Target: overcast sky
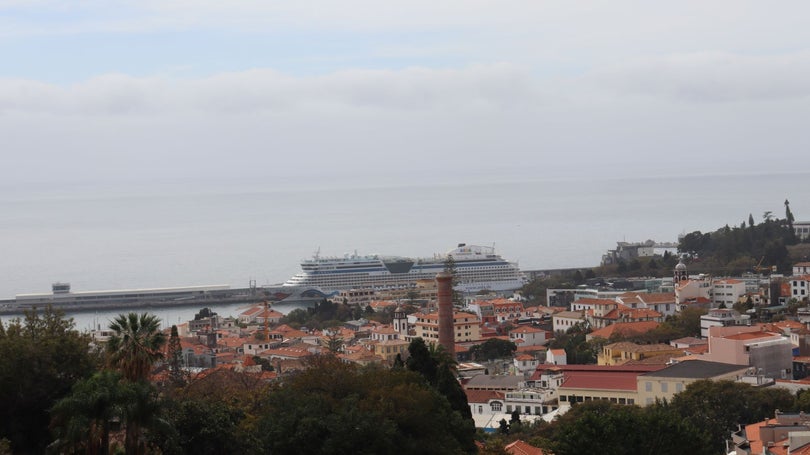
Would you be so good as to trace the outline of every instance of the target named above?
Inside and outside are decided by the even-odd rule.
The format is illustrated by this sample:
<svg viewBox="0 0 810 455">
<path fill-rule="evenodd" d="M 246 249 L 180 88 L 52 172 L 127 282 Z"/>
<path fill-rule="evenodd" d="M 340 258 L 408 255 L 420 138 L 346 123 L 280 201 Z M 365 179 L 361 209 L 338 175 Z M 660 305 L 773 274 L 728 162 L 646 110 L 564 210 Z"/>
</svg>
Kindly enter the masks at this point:
<svg viewBox="0 0 810 455">
<path fill-rule="evenodd" d="M 236 0 L 88 0 L 84 1 L 0 0 L 0 145 L 4 184 L 104 181 L 167 181 L 177 178 L 236 180 L 313 178 L 332 181 L 406 181 L 412 178 L 521 178 L 590 175 L 676 175 L 807 171 L 810 160 L 810 3 L 806 1 L 522 1 Z"/>
</svg>

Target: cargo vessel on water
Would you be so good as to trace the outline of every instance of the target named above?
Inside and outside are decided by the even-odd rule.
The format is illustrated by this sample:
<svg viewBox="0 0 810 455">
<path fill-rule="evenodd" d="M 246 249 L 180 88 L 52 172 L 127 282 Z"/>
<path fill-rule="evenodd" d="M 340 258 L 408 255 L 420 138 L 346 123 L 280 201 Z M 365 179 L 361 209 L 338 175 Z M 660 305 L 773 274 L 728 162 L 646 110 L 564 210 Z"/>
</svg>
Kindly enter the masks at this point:
<svg viewBox="0 0 810 455">
<path fill-rule="evenodd" d="M 455 289 L 462 292 L 469 293 L 486 290 L 495 291 L 507 291 L 519 289 L 527 280 L 516 263 L 510 262 L 495 253 L 494 247 L 463 244 L 443 255 L 437 254 L 430 258 L 418 258 L 414 259 L 402 257 L 373 255 L 359 256 L 355 254 L 342 257 L 321 257 L 317 252 L 312 259 L 302 261 L 301 265 L 302 271 L 285 282 L 282 286 L 315 286 L 328 292 L 355 289 L 397 289 L 414 287 L 419 280 L 433 280 L 437 273 L 444 271 L 449 265 L 451 257 L 456 277 Z"/>
</svg>

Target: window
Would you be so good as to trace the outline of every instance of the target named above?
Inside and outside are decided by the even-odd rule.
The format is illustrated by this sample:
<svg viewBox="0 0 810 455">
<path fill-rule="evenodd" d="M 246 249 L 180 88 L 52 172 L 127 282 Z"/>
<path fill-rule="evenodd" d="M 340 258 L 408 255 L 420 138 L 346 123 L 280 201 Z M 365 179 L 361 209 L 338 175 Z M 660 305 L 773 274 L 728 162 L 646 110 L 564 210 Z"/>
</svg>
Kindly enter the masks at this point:
<svg viewBox="0 0 810 455">
<path fill-rule="evenodd" d="M 681 382 L 677 383 L 676 382 L 675 387 L 676 393 L 681 392 L 683 389 L 683 383 L 679 383 Z"/>
<path fill-rule="evenodd" d="M 661 382 L 660 384 L 662 394 L 663 393 L 668 393 L 668 383 L 666 382 Z"/>
<path fill-rule="evenodd" d="M 650 392 L 652 391 L 652 383 L 648 381 L 649 382 L 645 382 L 645 391 Z"/>
<path fill-rule="evenodd" d="M 493 401 L 491 404 L 491 409 L 494 411 L 500 412 L 502 408 L 502 403 L 497 401 Z"/>
</svg>

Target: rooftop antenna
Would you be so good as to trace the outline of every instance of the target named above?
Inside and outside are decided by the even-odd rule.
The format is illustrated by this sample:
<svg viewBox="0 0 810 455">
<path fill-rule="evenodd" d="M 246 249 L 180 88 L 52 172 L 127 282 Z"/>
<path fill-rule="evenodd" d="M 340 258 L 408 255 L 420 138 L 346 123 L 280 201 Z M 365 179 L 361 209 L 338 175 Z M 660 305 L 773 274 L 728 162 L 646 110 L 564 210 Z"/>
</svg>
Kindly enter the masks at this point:
<svg viewBox="0 0 810 455">
<path fill-rule="evenodd" d="M 320 255 L 320 247 L 319 245 L 315 253 L 314 254 L 314 258 L 315 260 L 319 259 Z"/>
</svg>

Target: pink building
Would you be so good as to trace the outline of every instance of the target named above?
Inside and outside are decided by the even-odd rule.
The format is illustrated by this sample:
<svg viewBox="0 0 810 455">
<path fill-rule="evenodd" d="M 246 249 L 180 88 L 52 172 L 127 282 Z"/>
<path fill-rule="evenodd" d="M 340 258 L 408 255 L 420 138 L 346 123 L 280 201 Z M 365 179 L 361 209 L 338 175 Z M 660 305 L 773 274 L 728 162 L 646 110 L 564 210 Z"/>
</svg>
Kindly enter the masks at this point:
<svg viewBox="0 0 810 455">
<path fill-rule="evenodd" d="M 736 326 L 729 327 L 709 327 L 709 352 L 704 355 L 705 360 L 724 363 L 748 366 L 752 368 L 751 373 L 773 378 L 785 379 L 792 376 L 792 345 L 790 340 L 776 333 L 762 331 L 760 327 Z"/>
</svg>

